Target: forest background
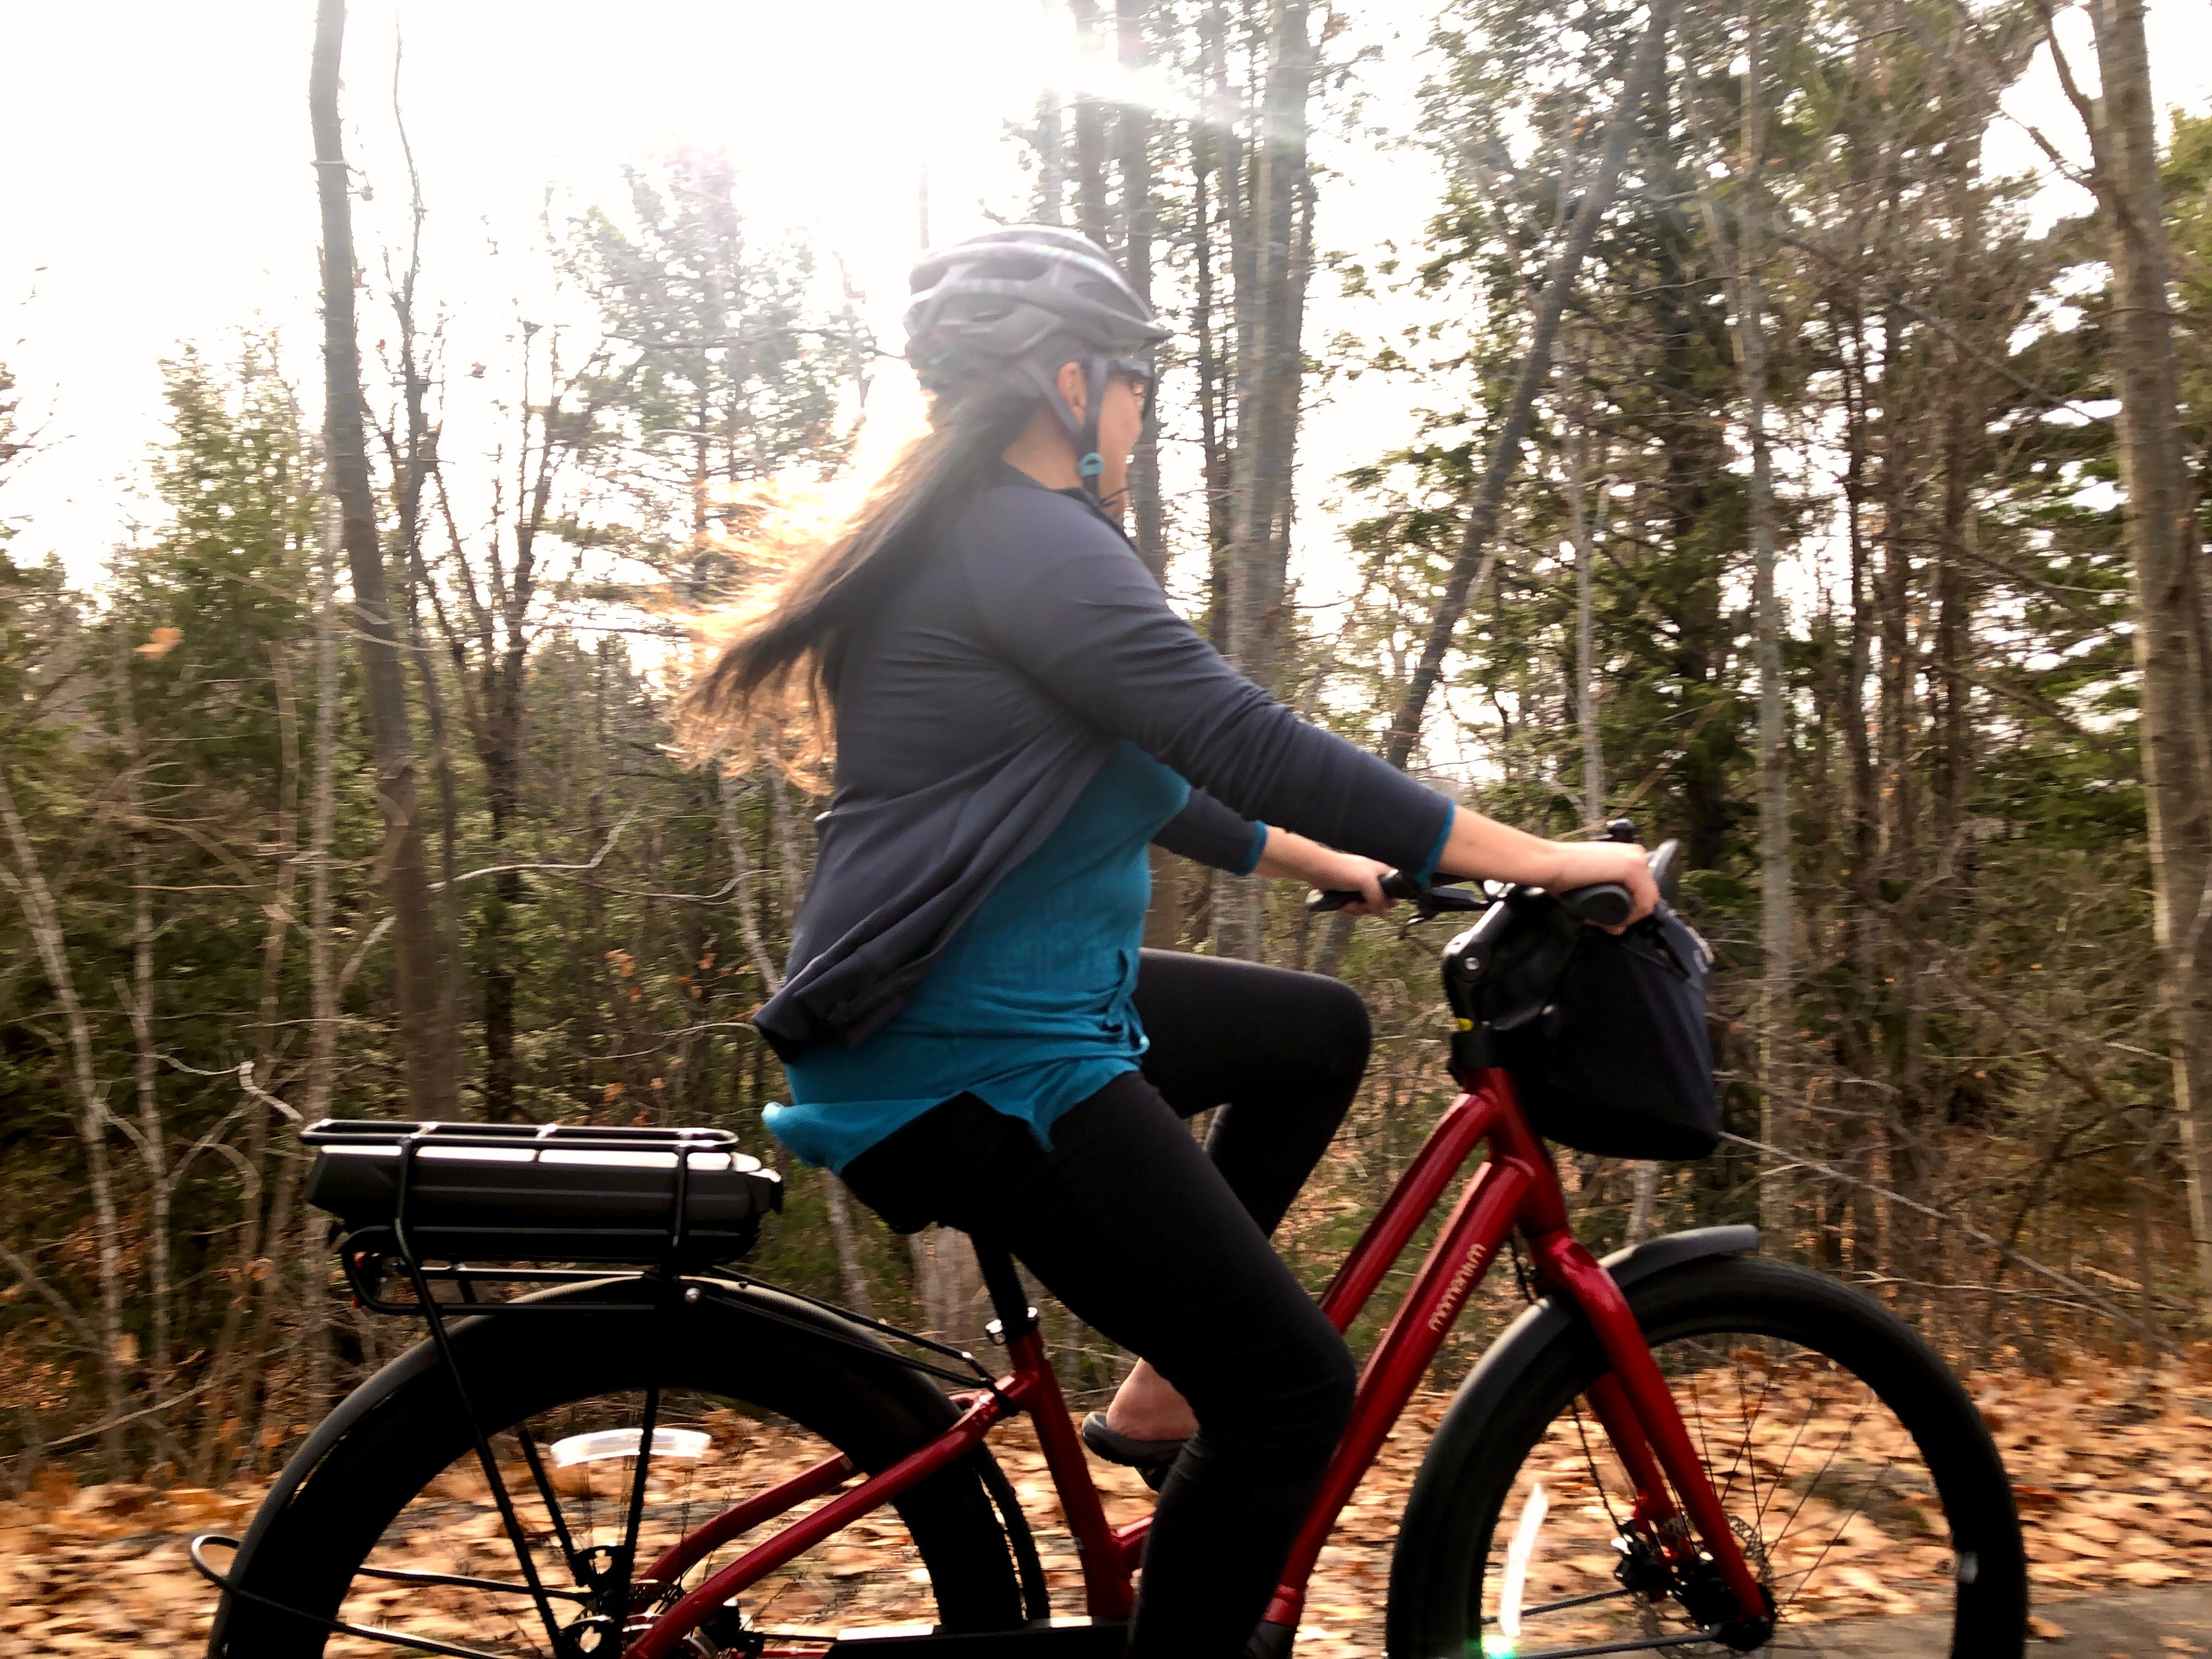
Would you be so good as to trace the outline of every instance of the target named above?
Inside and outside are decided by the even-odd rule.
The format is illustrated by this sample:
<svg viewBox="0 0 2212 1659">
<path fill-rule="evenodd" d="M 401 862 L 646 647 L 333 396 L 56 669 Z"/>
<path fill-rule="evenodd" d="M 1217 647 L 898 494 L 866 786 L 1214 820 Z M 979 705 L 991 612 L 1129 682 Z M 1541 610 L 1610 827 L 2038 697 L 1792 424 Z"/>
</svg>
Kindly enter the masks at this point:
<svg viewBox="0 0 2212 1659">
<path fill-rule="evenodd" d="M 1349 9 L 1294 0 L 1081 0 L 976 9 L 973 29 L 879 33 L 848 76 L 788 20 L 735 18 L 609 51 L 610 76 L 659 64 L 684 95 L 758 103 L 744 143 L 665 142 L 561 176 L 574 134 L 471 129 L 453 98 L 478 69 L 426 14 L 356 11 L 338 120 L 304 118 L 309 35 L 331 94 L 339 5 L 296 3 L 264 101 L 289 125 L 268 187 L 297 198 L 301 293 L 324 255 L 325 331 L 277 307 L 159 348 L 163 429 L 131 486 L 100 489 L 141 435 L 72 404 L 66 346 L 101 364 L 143 321 L 105 325 L 80 294 L 26 300 L 0 440 L 0 1479 L 19 1489 L 46 1463 L 206 1484 L 267 1471 L 352 1379 L 403 1340 L 339 1296 L 295 1128 L 324 1115 L 725 1124 L 783 1170 L 790 1199 L 755 1258 L 759 1272 L 963 1339 L 985 1317 L 957 1240 L 895 1237 L 759 1127 L 781 1080 L 745 1019 L 776 984 L 810 854 L 805 781 L 673 753 L 668 708 L 727 610 L 849 501 L 918 418 L 895 331 L 903 258 L 996 220 L 1044 219 L 1093 234 L 1178 329 L 1134 476 L 1131 533 L 1192 623 L 1285 701 L 1499 817 L 1565 836 L 1622 813 L 1687 849 L 1685 904 L 1720 954 L 1714 1027 L 1733 1139 L 1694 1167 L 1562 1161 L 1589 1240 L 1729 1219 L 1888 1298 L 1961 1358 L 2045 1370 L 2080 1353 L 2149 1353 L 2202 1334 L 2212 1267 L 2212 686 L 2203 562 L 2212 258 L 2212 117 L 2199 82 L 2204 33 L 2125 0 L 2055 13 L 2033 0 L 1728 0 Z M 1341 973 L 1368 998 L 1380 1038 L 1370 1085 L 1282 1243 L 1310 1278 L 1354 1235 L 1448 1097 L 1432 939 L 1389 924 L 1313 922 L 1290 892 L 1159 858 L 1151 941 Z M 1054 1312 L 1072 1382 L 1103 1386 L 1120 1358 Z M 476 174 L 531 182 L 495 216 L 442 210 Z M 968 125 L 957 155 L 907 112 L 951 101 Z M 158 238 L 112 262 L 162 279 Z M 161 193 L 152 178 L 102 171 L 102 191 Z M 94 246 L 131 216 L 82 208 Z M 73 188 L 62 154 L 26 192 Z M 173 277 L 221 292 L 220 260 Z"/>
</svg>

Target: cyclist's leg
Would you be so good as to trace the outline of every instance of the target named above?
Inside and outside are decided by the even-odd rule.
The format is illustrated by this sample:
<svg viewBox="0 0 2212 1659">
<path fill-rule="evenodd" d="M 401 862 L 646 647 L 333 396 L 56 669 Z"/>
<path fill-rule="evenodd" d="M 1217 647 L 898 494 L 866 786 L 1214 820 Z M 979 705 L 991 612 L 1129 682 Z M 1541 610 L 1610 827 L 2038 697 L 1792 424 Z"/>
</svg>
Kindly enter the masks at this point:
<svg viewBox="0 0 2212 1659">
<path fill-rule="evenodd" d="M 1189 1400 L 1201 1425 L 1164 1486 L 1147 1555 L 1131 1651 L 1145 1659 L 1171 1654 L 1233 1659 L 1261 1617 L 1296 1531 L 1349 1413 L 1355 1372 L 1347 1350 L 1214 1167 L 1150 1085 L 1131 1073 L 1059 1120 L 1048 1152 L 1021 1127 L 966 1097 L 910 1125 L 847 1167 L 848 1184 L 878 1210 L 913 1213 L 919 1194 L 939 1218 L 1008 1247 L 1085 1322 L 1151 1361 Z"/>
<path fill-rule="evenodd" d="M 1141 957 L 1135 1000 L 1151 1048 L 1143 1062 L 1144 1073 L 1179 1116 L 1220 1107 L 1208 1133 L 1207 1152 L 1263 1231 L 1272 1232 L 1325 1151 L 1358 1089 L 1370 1051 L 1370 1031 L 1366 1011 L 1356 991 L 1334 978 L 1230 959 L 1146 950 Z"/>
</svg>

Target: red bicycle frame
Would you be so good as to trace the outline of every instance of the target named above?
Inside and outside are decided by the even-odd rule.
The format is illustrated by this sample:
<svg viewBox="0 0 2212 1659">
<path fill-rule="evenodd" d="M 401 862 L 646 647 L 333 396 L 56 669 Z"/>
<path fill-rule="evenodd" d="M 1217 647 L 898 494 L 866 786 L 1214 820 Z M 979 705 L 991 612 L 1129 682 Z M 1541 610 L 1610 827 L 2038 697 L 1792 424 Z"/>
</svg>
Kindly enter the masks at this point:
<svg viewBox="0 0 2212 1659">
<path fill-rule="evenodd" d="M 1340 1330 L 1347 1328 L 1480 1143 L 1491 1154 L 1475 1170 L 1360 1374 L 1352 1415 L 1296 1541 L 1266 1617 L 1270 1623 L 1295 1628 L 1321 1548 L 1473 1291 L 1516 1230 L 1528 1241 L 1539 1285 L 1571 1300 L 1588 1320 L 1610 1368 L 1586 1395 L 1634 1488 L 1630 1524 L 1668 1561 L 1684 1565 L 1702 1546 L 1746 1620 L 1762 1618 L 1767 1606 L 1650 1348 L 1618 1285 L 1570 1231 L 1565 1199 L 1548 1149 L 1527 1125 L 1507 1073 L 1484 1071 L 1448 1110 L 1324 1292 L 1322 1308 Z M 974 1449 L 995 1425 L 1017 1412 L 1030 1412 L 1082 1561 L 1087 1612 L 1094 1621 L 1127 1619 L 1133 1606 L 1133 1577 L 1151 1520 L 1110 1526 L 1040 1334 L 1033 1326 L 1009 1340 L 1011 1370 L 991 1389 L 963 1396 L 960 1419 L 935 1439 L 758 1544 L 684 1595 L 629 1646 L 625 1659 L 666 1659 L 704 1619 L 763 1577 Z M 640 1575 L 640 1583 L 669 1583 L 714 1549 L 800 1504 L 838 1489 L 856 1472 L 836 1456 L 735 1507 L 687 1536 Z"/>
</svg>

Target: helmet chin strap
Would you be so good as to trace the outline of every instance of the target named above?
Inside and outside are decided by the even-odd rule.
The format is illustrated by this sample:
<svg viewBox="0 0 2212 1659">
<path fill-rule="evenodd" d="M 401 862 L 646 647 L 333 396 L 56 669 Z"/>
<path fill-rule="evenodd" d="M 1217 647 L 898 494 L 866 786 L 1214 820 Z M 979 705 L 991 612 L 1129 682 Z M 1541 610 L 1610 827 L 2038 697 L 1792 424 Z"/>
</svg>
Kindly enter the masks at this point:
<svg viewBox="0 0 2212 1659">
<path fill-rule="evenodd" d="M 1074 448 L 1079 488 L 1092 504 L 1105 510 L 1098 484 L 1104 468 L 1098 442 L 1098 428 L 1103 398 L 1112 374 L 1111 358 L 1095 352 L 1083 361 L 1085 390 L 1084 412 L 1079 416 L 1059 386 L 1056 376 L 1046 381 L 1048 403 L 1068 434 Z M 1046 379 L 1039 371 L 1032 371 L 1040 380 Z"/>
<path fill-rule="evenodd" d="M 1085 406 L 1080 427 L 1076 435 L 1077 468 L 1080 486 L 1093 505 L 1104 508 L 1098 484 L 1104 465 L 1098 447 L 1098 430 L 1103 404 L 1110 373 L 1109 359 L 1095 353 L 1085 361 Z"/>
</svg>

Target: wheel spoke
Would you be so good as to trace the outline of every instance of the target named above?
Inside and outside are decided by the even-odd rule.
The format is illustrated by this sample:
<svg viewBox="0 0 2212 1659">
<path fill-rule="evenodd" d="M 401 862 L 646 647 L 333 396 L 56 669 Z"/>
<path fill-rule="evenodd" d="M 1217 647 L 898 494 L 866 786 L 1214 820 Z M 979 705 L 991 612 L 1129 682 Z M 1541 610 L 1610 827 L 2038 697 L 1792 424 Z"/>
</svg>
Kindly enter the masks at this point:
<svg viewBox="0 0 2212 1659">
<path fill-rule="evenodd" d="M 535 1491 L 524 1521 L 544 1593 L 562 1608 L 552 1638 L 533 1627 L 528 1569 L 486 1571 L 491 1549 L 504 1548 L 498 1517 L 472 1455 L 447 1468 L 386 1527 L 380 1544 L 356 1571 L 344 1609 L 356 1623 L 501 1655 L 535 1656 L 574 1651 L 579 1620 L 653 1618 L 748 1546 L 733 1540 L 690 1565 L 675 1582 L 631 1590 L 642 1570 L 700 1524 L 835 1454 L 835 1449 L 784 1418 L 716 1404 L 712 1398 L 650 1388 L 571 1403 L 500 1429 L 493 1442 L 519 1505 Z M 792 1659 L 821 1652 L 840 1627 L 938 1622 L 931 1578 L 898 1512 L 887 1509 L 868 1515 L 738 1596 L 730 1613 L 744 1619 L 747 1640 L 790 1650 Z M 808 1499 L 769 1527 L 787 1524 L 835 1494 Z"/>
<path fill-rule="evenodd" d="M 1798 1502 L 1770 1547 L 1778 1551 L 1815 1490 L 1833 1464 L 1843 1443 L 1840 1440 L 1836 1447 L 1832 1448 L 1828 1455 L 1799 1498 Z M 1848 1440 L 1864 1420 L 1869 1408 L 1863 1404 L 1843 1439 Z M 1785 1457 L 1783 1468 L 1786 1469 L 1788 1461 Z M 1793 1441 L 1792 1452 L 1793 1456 L 1796 1442 Z"/>
<path fill-rule="evenodd" d="M 1859 1500 L 1844 1516 L 1812 1564 L 1789 1577 L 1800 1581 L 1810 1577 L 1849 1527 L 1850 1523 L 1863 1510 L 1867 1499 L 1883 1474 L 1894 1466 L 1893 1460 L 1871 1476 L 1861 1492 Z M 1793 1589 L 1791 1599 L 1799 1592 Z"/>
<path fill-rule="evenodd" d="M 1755 1453 L 1758 1425 L 1771 1394 L 1775 1372 L 1772 1369 L 1764 1370 L 1758 1402 L 1747 1413 L 1743 1409 L 1745 1392 L 1740 1365 L 1735 1367 L 1739 1428 L 1739 1439 L 1727 1480 L 1731 1487 L 1738 1468 L 1742 1468 L 1750 1491 L 1754 1516 L 1764 1514 L 1764 1500 L 1759 1494 Z"/>
<path fill-rule="evenodd" d="M 1939 1572 L 1924 1534 L 1940 1524 L 1932 1516 L 1893 1524 L 1893 1510 L 1909 1516 L 1942 1495 L 1933 1473 L 1966 1437 L 1908 1430 L 1911 1394 L 1880 1392 L 1861 1382 L 1855 1364 L 1826 1352 L 1832 1334 L 1817 1316 L 1796 1328 L 1761 1322 L 1695 1326 L 1674 1336 L 1653 1328 L 1654 1350 L 1751 1565 L 1777 1606 L 1772 1650 L 1815 1656 L 1849 1646 L 1840 1621 L 1972 1605 L 1953 1572 Z M 1543 1548 L 1528 1568 L 1525 1626 L 1546 1650 L 1668 1638 L 1704 1652 L 1697 1632 L 1711 1621 L 1734 1617 L 1709 1557 L 1688 1564 L 1651 1556 L 1627 1533 L 1599 1472 L 1612 1466 L 1581 1403 L 1590 1376 L 1578 1369 L 1571 1393 L 1563 1388 L 1547 1428 L 1530 1443 L 1510 1485 L 1501 1480 L 1484 1572 L 1493 1597 L 1513 1504 L 1522 1502 L 1532 1476 L 1547 1484 L 1571 1468 L 1586 1472 L 1596 1492 L 1557 1499 Z M 1591 1581 L 1611 1568 L 1625 1576 L 1621 1589 Z M 1631 1553 L 1623 1562 L 1607 1547 L 1626 1537 Z"/>
</svg>

